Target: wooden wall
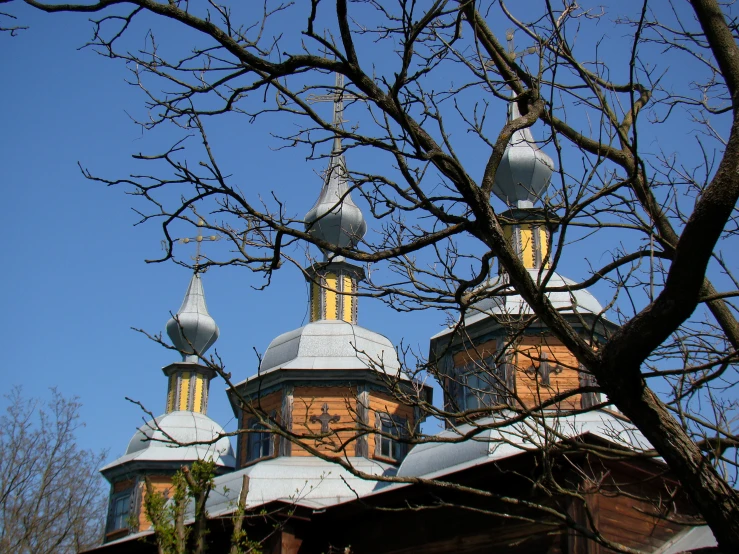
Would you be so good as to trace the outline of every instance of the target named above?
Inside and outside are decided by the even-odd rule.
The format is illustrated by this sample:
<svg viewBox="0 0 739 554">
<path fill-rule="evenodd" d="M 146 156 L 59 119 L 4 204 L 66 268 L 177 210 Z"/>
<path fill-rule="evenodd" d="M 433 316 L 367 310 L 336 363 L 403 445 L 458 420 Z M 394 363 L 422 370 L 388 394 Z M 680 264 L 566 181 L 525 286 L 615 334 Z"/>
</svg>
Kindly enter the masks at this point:
<svg viewBox="0 0 739 554">
<path fill-rule="evenodd" d="M 577 360 L 567 348 L 557 339 L 551 336 L 524 336 L 516 343 L 511 362 L 515 372 L 515 396 L 512 400 L 513 406 L 519 408 L 530 408 L 535 407 L 557 395 L 580 387 L 580 374 Z M 458 352 L 453 355 L 453 364 L 455 368 L 462 368 L 469 363 L 497 355 L 500 347 L 499 340 L 489 340 L 480 344 Z M 569 397 L 550 409 L 579 409 L 581 405 L 581 395 L 577 394 Z M 549 366 L 549 381 L 547 385 L 543 380 L 540 371 L 542 358 L 546 358 Z M 446 392 L 460 387 L 449 383 Z M 446 405 L 450 406 L 447 399 Z"/>
<path fill-rule="evenodd" d="M 321 417 L 324 404 L 328 406 L 328 415 L 340 417 L 339 421 L 329 425 L 330 435 L 323 439 L 307 439 L 307 444 L 328 455 L 342 455 L 355 456 L 355 444 L 354 440 L 357 416 L 357 390 L 349 387 L 335 387 L 302 386 L 294 388 L 293 395 L 292 430 L 297 434 L 303 435 L 320 434 L 321 430 L 320 422 L 311 423 L 311 416 Z M 293 446 L 291 456 L 311 456 L 308 451 L 299 447 Z M 343 452 L 341 444 L 346 444 Z"/>
<path fill-rule="evenodd" d="M 527 408 L 534 407 L 556 395 L 580 387 L 580 381 L 577 360 L 559 340 L 550 336 L 545 337 L 523 337 L 516 349 L 513 362 L 516 369 L 516 394 L 520 403 Z M 555 407 L 563 409 L 576 409 L 580 407 L 580 395 L 573 395 Z M 549 385 L 543 385 L 539 370 L 544 353 L 549 367 Z"/>
<path fill-rule="evenodd" d="M 274 414 L 277 421 L 281 421 L 282 405 L 282 391 L 276 391 L 253 401 L 252 404 L 256 410 L 261 410 L 269 416 Z M 247 449 L 248 433 L 243 433 L 238 436 L 237 461 L 237 467 L 243 467 L 247 462 Z M 242 410 L 239 425 L 239 429 L 247 429 L 250 420 L 255 417 L 246 410 Z M 274 437 L 273 451 L 276 453 L 278 448 L 278 437 Z"/>
<path fill-rule="evenodd" d="M 144 507 L 145 500 L 147 493 L 146 483 L 142 481 L 139 485 L 141 488 L 138 497 L 140 501 L 139 505 L 135 507 L 135 511 L 138 515 L 138 531 L 143 531 L 147 530 L 151 527 L 151 523 L 146 515 Z M 168 494 L 171 487 L 172 479 L 172 475 L 149 475 L 148 478 L 155 492 L 159 494 Z"/>
</svg>

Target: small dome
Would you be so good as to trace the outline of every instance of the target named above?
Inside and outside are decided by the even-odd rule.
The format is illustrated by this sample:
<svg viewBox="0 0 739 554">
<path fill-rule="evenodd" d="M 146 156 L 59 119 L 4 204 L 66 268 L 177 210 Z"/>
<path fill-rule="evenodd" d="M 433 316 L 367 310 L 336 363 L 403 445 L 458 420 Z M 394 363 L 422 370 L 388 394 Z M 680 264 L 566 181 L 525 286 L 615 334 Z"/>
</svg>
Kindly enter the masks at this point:
<svg viewBox="0 0 739 554">
<path fill-rule="evenodd" d="M 314 206 L 306 215 L 304 220 L 306 230 L 314 237 L 325 241 L 342 248 L 354 248 L 366 234 L 367 226 L 361 211 L 353 201 L 349 192 L 347 172 L 343 155 L 334 153 L 331 158 L 325 182 L 318 199 Z"/>
<path fill-rule="evenodd" d="M 233 467 L 236 462 L 231 444 L 222 427 L 207 416 L 196 412 L 186 411 L 173 411 L 148 422 L 138 429 L 130 441 L 124 457 L 132 456 L 139 460 L 184 461 L 203 459 L 212 459 L 220 466 Z M 179 446 L 171 442 L 190 443 L 195 442 L 208 443 L 220 436 L 213 444 L 201 444 L 186 446 Z"/>
<path fill-rule="evenodd" d="M 213 318 L 208 313 L 201 279 L 199 273 L 194 273 L 182 304 L 175 318 L 170 318 L 166 325 L 167 334 L 175 347 L 183 353 L 183 361 L 197 363 L 199 358 L 193 353 L 193 347 L 201 356 L 209 349 L 219 336 L 219 329 Z"/>
<path fill-rule="evenodd" d="M 264 355 L 260 367 L 260 374 L 273 370 L 284 369 L 376 369 L 383 367 L 387 373 L 396 373 L 401 369 L 396 351 L 391 341 L 384 336 L 354 324 L 338 320 L 318 320 L 298 329 L 280 335 L 271 342 Z"/>
<path fill-rule="evenodd" d="M 477 302 L 468 309 L 465 324 L 469 326 L 491 316 L 509 316 L 532 315 L 533 311 L 526 301 L 510 287 L 510 293 L 495 295 Z M 596 298 L 585 288 L 571 291 L 549 292 L 545 293 L 555 309 L 564 314 L 599 314 L 603 313 L 603 308 Z M 577 283 L 554 272 L 547 283 L 547 288 L 557 288 L 576 285 Z M 501 289 L 508 283 L 508 277 L 504 275 L 487 281 L 481 288 L 490 290 Z M 539 282 L 539 268 L 527 269 L 534 282 Z M 450 333 L 451 329 L 446 329 L 431 338 L 440 337 Z"/>
<path fill-rule="evenodd" d="M 549 184 L 554 167 L 552 159 L 538 148 L 529 127 L 514 132 L 506 149 L 497 171 L 493 191 L 497 197 L 509 206 L 525 208 L 532 207 L 535 202 L 542 197 Z M 521 116 L 520 115 L 516 102 L 509 102 L 509 122 Z"/>
<path fill-rule="evenodd" d="M 493 296 L 480 301 L 470 308 L 470 316 L 467 320 L 468 324 L 478 320 L 490 314 L 501 315 L 526 315 L 534 312 L 520 295 L 514 293 Z M 594 296 L 585 288 L 572 291 L 546 292 L 547 297 L 554 307 L 561 313 L 585 313 L 600 314 L 604 309 Z M 547 283 L 546 288 L 557 288 L 576 285 L 577 283 L 554 272 Z M 493 290 L 503 286 L 507 283 L 507 276 L 500 276 L 487 282 L 483 288 Z M 528 269 L 530 275 L 535 282 L 539 281 L 539 268 Z M 545 271 L 542 276 L 546 275 Z"/>
</svg>

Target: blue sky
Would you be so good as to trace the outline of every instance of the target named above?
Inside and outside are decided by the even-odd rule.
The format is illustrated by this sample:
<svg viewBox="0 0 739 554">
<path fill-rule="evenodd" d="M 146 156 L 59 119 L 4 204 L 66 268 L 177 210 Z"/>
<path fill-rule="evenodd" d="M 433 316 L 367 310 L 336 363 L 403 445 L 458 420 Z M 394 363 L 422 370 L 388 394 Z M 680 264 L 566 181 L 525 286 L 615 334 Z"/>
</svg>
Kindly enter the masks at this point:
<svg viewBox="0 0 739 554">
<path fill-rule="evenodd" d="M 90 35 L 91 27 L 84 16 L 49 16 L 23 10 L 23 22 L 31 27 L 14 38 L 0 35 L 0 70 L 6 85 L 0 88 L 0 182 L 3 189 L 2 247 L 6 261 L 1 280 L 6 297 L 0 332 L 6 343 L 2 372 L 3 390 L 21 384 L 25 395 L 48 398 L 48 388 L 56 385 L 65 396 L 78 395 L 83 403 L 82 420 L 87 424 L 78 437 L 83 447 L 109 450 L 110 459 L 122 454 L 142 417 L 140 409 L 123 399 L 127 396 L 139 400 L 156 414 L 163 412 L 167 382 L 160 369 L 178 357 L 130 329 L 134 326 L 154 333 L 163 332 L 166 321 L 179 307 L 190 277 L 188 270 L 170 263 L 148 264 L 143 260 L 161 255 L 160 230 L 156 225 L 133 226 L 139 219 L 131 208 L 142 206 L 121 190 L 85 180 L 76 163 L 106 176 L 124 176 L 137 170 L 129 156 L 145 148 L 146 139 L 127 114 L 141 109 L 142 95 L 124 81 L 129 75 L 123 66 L 79 48 Z M 307 299 L 303 278 L 294 267 L 278 272 L 273 285 L 263 292 L 252 288 L 260 283 L 245 270 L 227 269 L 207 272 L 203 277 L 209 309 L 222 331 L 215 348 L 236 380 L 255 374 L 257 361 L 254 349 L 262 353 L 274 337 L 303 324 Z M 226 154 L 265 195 L 289 188 L 290 209 L 301 215 L 310 209 L 321 186 L 322 161 L 305 162 L 305 154 L 274 150 L 277 144 L 256 133 L 245 123 L 224 123 L 231 139 Z M 444 318 L 407 315 L 401 318 L 378 301 L 364 300 L 360 304 L 360 324 L 427 352 L 427 338 L 439 330 Z M 233 430 L 232 414 L 220 381 L 213 383 L 208 415 Z"/>
<path fill-rule="evenodd" d="M 20 8 L 15 11 L 30 28 L 14 38 L 0 35 L 0 72 L 5 84 L 0 89 L 0 184 L 3 188 L 2 250 L 6 261 L 0 282 L 5 292 L 4 317 L 0 318 L 0 336 L 5 340 L 2 387 L 21 385 L 27 396 L 48 397 L 48 387 L 57 386 L 65 396 L 78 395 L 83 404 L 81 417 L 87 426 L 79 435 L 82 447 L 109 450 L 109 460 L 121 455 L 142 417 L 140 409 L 123 399 L 127 396 L 140 401 L 156 414 L 163 412 L 167 383 L 160 369 L 178 357 L 130 329 L 135 326 L 153 333 L 162 332 L 171 312 L 178 310 L 191 273 L 171 263 L 148 264 L 143 261 L 161 255 L 161 233 L 156 224 L 135 226 L 140 217 L 132 210 L 143 206 L 121 188 L 110 188 L 84 179 L 77 164 L 107 177 L 120 177 L 142 170 L 129 156 L 170 139 L 166 130 L 144 135 L 130 118 L 143 115 L 143 94 L 125 81 L 130 76 L 124 66 L 80 47 L 91 34 L 91 25 L 84 16 L 62 15 L 50 16 Z M 258 279 L 243 269 L 212 270 L 203 277 L 208 305 L 222 332 L 215 348 L 237 381 L 256 373 L 256 351 L 262 352 L 273 338 L 304 323 L 308 295 L 300 272 L 289 266 L 277 273 L 271 288 L 257 292 Z M 220 161 L 250 193 L 268 199 L 272 192 L 287 200 L 289 213 L 300 216 L 310 209 L 320 188 L 325 161 L 307 161 L 305 150 L 278 150 L 279 141 L 269 138 L 270 132 L 288 132 L 290 123 L 273 117 L 252 123 L 243 117 L 222 118 L 214 126 L 214 141 Z M 442 313 L 398 314 L 379 302 L 365 299 L 360 302 L 360 324 L 425 353 L 429 337 L 441 329 L 445 320 Z M 573 248 L 559 267 L 566 276 L 581 280 L 587 273 L 586 255 L 594 267 L 607 262 L 606 247 Z M 208 414 L 229 429 L 235 428 L 221 382 L 213 382 Z M 662 130 L 659 146 L 669 149 L 684 145 L 686 135 Z M 492 116 L 503 122 L 504 109 Z M 605 21 L 601 30 L 606 35 L 611 29 Z M 476 161 L 475 150 L 463 154 Z"/>
</svg>

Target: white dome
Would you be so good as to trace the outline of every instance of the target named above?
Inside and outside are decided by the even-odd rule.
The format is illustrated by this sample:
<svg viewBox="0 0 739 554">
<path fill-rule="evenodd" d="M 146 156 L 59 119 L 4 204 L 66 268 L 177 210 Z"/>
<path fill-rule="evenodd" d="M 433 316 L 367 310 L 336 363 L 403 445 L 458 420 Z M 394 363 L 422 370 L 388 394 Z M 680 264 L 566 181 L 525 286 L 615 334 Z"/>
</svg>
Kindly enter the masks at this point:
<svg viewBox="0 0 739 554">
<path fill-rule="evenodd" d="M 260 373 L 281 369 L 373 369 L 383 367 L 388 374 L 400 371 L 400 365 L 395 348 L 390 340 L 384 336 L 357 325 L 337 320 L 319 320 L 292 331 L 280 335 L 271 342 L 264 355 L 260 367 Z"/>
<path fill-rule="evenodd" d="M 207 416 L 196 412 L 186 411 L 174 411 L 147 422 L 139 428 L 130 441 L 125 455 L 107 466 L 103 470 L 131 461 L 185 462 L 199 460 L 213 460 L 219 466 L 231 468 L 235 466 L 235 457 L 229 438 L 224 436 L 225 432 L 221 426 Z M 210 443 L 184 446 L 179 446 L 171 441 L 185 444 L 195 442 Z"/>
<path fill-rule="evenodd" d="M 208 313 L 202 282 L 199 274 L 195 273 L 192 277 L 182 304 L 175 317 L 169 319 L 166 325 L 166 330 L 174 346 L 183 354 L 183 361 L 198 363 L 199 359 L 193 350 L 202 356 L 213 344 L 219 336 L 219 329 L 215 321 Z"/>
<path fill-rule="evenodd" d="M 480 320 L 489 315 L 528 315 L 533 313 L 532 309 L 520 295 L 512 293 L 493 296 L 480 301 L 471 307 L 467 321 L 468 325 Z M 603 312 L 603 308 L 594 296 L 586 289 L 579 289 L 570 291 L 547 292 L 546 295 L 553 307 L 561 313 L 582 313 L 599 314 Z M 545 288 L 558 288 L 577 285 L 576 282 L 564 277 L 554 271 Z M 503 287 L 507 284 L 507 276 L 500 276 L 488 281 L 483 287 L 490 290 L 494 290 Z M 540 282 L 539 269 L 528 269 L 530 275 L 535 282 Z M 542 278 L 546 276 L 547 272 L 543 271 Z M 500 292 L 507 292 L 503 288 Z M 512 286 L 508 290 L 513 291 Z"/>
<path fill-rule="evenodd" d="M 492 190 L 498 197 L 509 206 L 516 207 L 530 207 L 542 198 L 549 184 L 554 167 L 552 160 L 548 155 L 539 149 L 532 135 L 530 126 L 514 132 L 506 148 L 498 168 Z M 516 102 L 509 102 L 509 122 L 521 116 Z"/>
</svg>

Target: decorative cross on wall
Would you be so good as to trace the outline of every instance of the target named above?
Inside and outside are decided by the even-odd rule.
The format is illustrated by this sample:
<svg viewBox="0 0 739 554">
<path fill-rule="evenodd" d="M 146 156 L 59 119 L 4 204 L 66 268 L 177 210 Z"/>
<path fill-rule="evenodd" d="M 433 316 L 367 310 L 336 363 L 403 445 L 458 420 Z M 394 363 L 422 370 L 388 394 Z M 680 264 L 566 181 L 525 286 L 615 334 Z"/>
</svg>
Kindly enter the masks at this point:
<svg viewBox="0 0 739 554">
<path fill-rule="evenodd" d="M 310 417 L 310 422 L 313 423 L 321 422 L 321 433 L 329 433 L 329 424 L 336 423 L 340 421 L 340 415 L 333 415 L 333 416 L 328 413 L 328 404 L 324 403 L 322 407 L 322 413 L 319 417 L 314 415 Z"/>
</svg>

